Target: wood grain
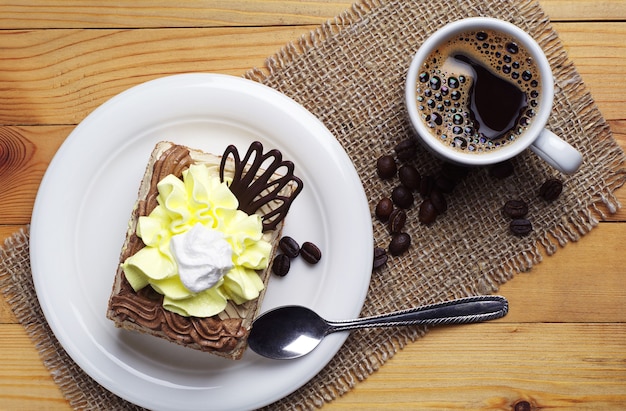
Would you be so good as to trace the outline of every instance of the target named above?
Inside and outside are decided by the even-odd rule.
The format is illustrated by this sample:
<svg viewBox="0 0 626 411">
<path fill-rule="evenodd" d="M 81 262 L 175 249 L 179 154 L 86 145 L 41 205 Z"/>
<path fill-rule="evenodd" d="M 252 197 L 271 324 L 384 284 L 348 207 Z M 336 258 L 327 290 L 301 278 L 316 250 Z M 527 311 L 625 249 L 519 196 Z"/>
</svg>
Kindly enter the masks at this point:
<svg viewBox="0 0 626 411">
<path fill-rule="evenodd" d="M 12 29 L 79 28 L 117 28 L 136 27 L 155 28 L 290 25 L 320 24 L 342 13 L 353 4 L 354 0 L 301 0 L 293 2 L 283 2 L 271 0 L 230 0 L 227 7 L 221 0 L 207 0 L 188 2 L 181 4 L 163 0 L 154 0 L 139 3 L 131 0 L 116 1 L 114 8 L 109 5 L 95 5 L 91 0 L 72 0 L 61 3 L 51 0 L 30 1 L 26 4 L 15 2 L 0 2 L 0 27 Z M 574 21 L 589 21 L 626 19 L 626 8 L 622 0 L 542 0 L 541 5 L 552 20 Z"/>
<path fill-rule="evenodd" d="M 626 337 L 626 328 L 624 324 L 488 323 L 463 327 L 434 329 L 416 343 L 409 345 L 375 374 L 357 385 L 348 395 L 333 402 L 323 409 L 396 410 L 514 410 L 517 403 L 525 401 L 535 410 L 619 410 L 626 406 L 626 373 L 623 342 Z"/>
<path fill-rule="evenodd" d="M 134 85 L 160 76 L 195 71 L 241 75 L 251 68 L 262 66 L 266 57 L 350 7 L 352 0 L 313 0 L 291 1 L 261 0 L 130 1 L 96 4 L 92 0 L 0 2 L 0 241 L 29 223 L 38 185 L 55 152 L 78 123 L 103 102 Z M 425 337 L 403 349 L 380 370 L 322 409 L 395 410 L 513 410 L 526 404 L 533 410 L 626 410 L 626 290 L 624 286 L 626 210 L 622 209 L 578 242 L 566 246 L 527 273 L 519 274 L 498 291 L 510 300 L 511 310 L 506 318 L 486 324 L 432 329 Z M 626 2 L 622 0 L 540 0 L 569 54 L 621 147 L 626 149 L 626 91 L 623 86 L 626 75 Z M 4 297 L 0 302 L 0 410 L 71 410 L 36 353 L 22 325 L 18 324 Z M 626 204 L 626 188 L 617 193 L 622 204 Z"/>
<path fill-rule="evenodd" d="M 97 107 L 113 96 L 135 85 L 158 77 L 185 72 L 210 72 L 241 75 L 251 68 L 263 66 L 266 57 L 272 55 L 287 43 L 311 31 L 315 26 L 293 27 L 245 27 L 225 28 L 90 30 L 78 29 L 6 31 L 0 38 L 0 48 L 4 53 L 4 58 L 0 60 L 0 89 L 5 90 L 0 97 L 0 125 L 76 124 Z M 563 38 L 571 59 L 576 65 L 606 120 L 620 119 L 626 107 L 626 97 L 614 91 L 614 85 L 620 82 L 620 73 L 626 72 L 626 23 L 559 23 L 554 25 Z M 602 46 L 611 41 L 612 47 Z M 199 55 L 198 50 L 206 51 Z"/>
</svg>

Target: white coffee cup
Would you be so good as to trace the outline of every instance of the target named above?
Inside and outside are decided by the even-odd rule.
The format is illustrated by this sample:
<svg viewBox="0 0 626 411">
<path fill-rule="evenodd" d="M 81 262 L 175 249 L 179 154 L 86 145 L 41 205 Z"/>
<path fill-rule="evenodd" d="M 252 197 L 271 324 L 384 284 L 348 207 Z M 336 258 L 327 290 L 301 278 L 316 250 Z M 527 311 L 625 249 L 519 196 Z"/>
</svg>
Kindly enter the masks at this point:
<svg viewBox="0 0 626 411">
<path fill-rule="evenodd" d="M 447 24 L 429 37 L 417 51 L 408 70 L 406 81 L 406 106 L 410 120 L 422 144 L 434 154 L 446 161 L 467 166 L 482 166 L 499 163 L 514 157 L 529 148 L 554 168 L 566 174 L 571 174 L 577 171 L 582 162 L 582 156 L 580 152 L 552 132 L 545 128 L 552 109 L 554 94 L 554 78 L 548 61 L 541 48 L 533 38 L 515 25 L 498 19 L 482 17 L 475 17 L 460 20 Z M 425 59 L 438 47 L 454 36 L 471 30 L 493 30 L 515 38 L 520 46 L 527 50 L 536 63 L 542 81 L 539 107 L 529 126 L 513 141 L 497 149 L 479 153 L 463 152 L 441 142 L 439 136 L 433 134 L 433 129 L 429 128 L 421 118 L 417 100 L 418 77 L 422 69 Z"/>
</svg>

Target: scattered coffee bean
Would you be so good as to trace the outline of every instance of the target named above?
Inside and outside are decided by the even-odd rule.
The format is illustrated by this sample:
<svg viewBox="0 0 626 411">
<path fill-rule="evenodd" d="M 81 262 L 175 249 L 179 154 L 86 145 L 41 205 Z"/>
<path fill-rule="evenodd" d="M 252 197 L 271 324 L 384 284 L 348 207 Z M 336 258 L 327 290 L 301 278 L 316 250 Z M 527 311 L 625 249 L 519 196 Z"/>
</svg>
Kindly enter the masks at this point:
<svg viewBox="0 0 626 411">
<path fill-rule="evenodd" d="M 409 189 L 401 185 L 394 188 L 392 192 L 392 199 L 394 204 L 401 208 L 406 209 L 410 208 L 414 201 L 413 195 Z"/>
<path fill-rule="evenodd" d="M 282 277 L 288 273 L 290 269 L 290 259 L 287 255 L 283 254 L 277 254 L 274 258 L 272 265 L 272 272 L 276 275 Z"/>
<path fill-rule="evenodd" d="M 447 202 L 444 196 L 441 192 L 436 189 L 433 189 L 430 194 L 429 198 L 436 210 L 437 210 L 438 214 L 441 214 L 447 211 Z"/>
<path fill-rule="evenodd" d="M 391 241 L 389 245 L 389 252 L 394 256 L 398 256 L 402 254 L 408 250 L 411 244 L 411 237 L 406 233 L 398 233 L 393 235 Z"/>
<path fill-rule="evenodd" d="M 391 214 L 394 209 L 393 201 L 389 198 L 385 197 L 380 200 L 377 205 L 375 209 L 375 214 L 378 219 L 383 222 L 386 222 L 389 218 Z"/>
<path fill-rule="evenodd" d="M 420 206 L 418 216 L 420 223 L 428 225 L 435 221 L 438 214 L 437 210 L 430 199 L 425 199 Z"/>
<path fill-rule="evenodd" d="M 513 164 L 509 159 L 500 163 L 494 165 L 489 168 L 489 175 L 494 178 L 499 179 L 504 179 L 510 176 L 514 173 L 514 168 Z"/>
<path fill-rule="evenodd" d="M 389 218 L 389 224 L 388 222 L 389 231 L 393 234 L 401 232 L 406 222 L 407 217 L 405 211 L 401 209 L 395 209 L 391 214 Z"/>
<path fill-rule="evenodd" d="M 394 150 L 396 154 L 397 158 L 404 161 L 413 159 L 417 153 L 417 147 L 415 139 L 408 139 L 399 143 L 395 146 Z"/>
<path fill-rule="evenodd" d="M 442 175 L 435 178 L 435 187 L 440 191 L 443 193 L 451 193 L 454 189 L 456 185 L 456 181 L 448 177 Z"/>
<path fill-rule="evenodd" d="M 406 187 L 411 190 L 419 189 L 421 181 L 421 177 L 419 172 L 414 166 L 410 165 L 404 165 L 399 168 L 398 174 L 400 182 Z"/>
<path fill-rule="evenodd" d="M 441 171 L 442 176 L 451 180 L 457 182 L 465 177 L 469 172 L 469 168 L 455 164 L 446 162 L 442 164 Z"/>
<path fill-rule="evenodd" d="M 322 256 L 321 251 L 316 245 L 311 242 L 306 242 L 301 245 L 300 254 L 304 260 L 311 264 L 315 264 L 319 262 Z"/>
<path fill-rule="evenodd" d="M 544 182 L 540 188 L 539 192 L 539 196 L 546 201 L 551 202 L 556 200 L 560 195 L 563 189 L 563 183 L 558 179 L 554 178 L 550 178 Z"/>
<path fill-rule="evenodd" d="M 384 248 L 379 247 L 375 247 L 374 249 L 373 264 L 373 269 L 377 269 L 385 265 L 388 259 L 387 253 Z"/>
<path fill-rule="evenodd" d="M 394 177 L 397 171 L 397 167 L 393 156 L 389 155 L 382 155 L 377 161 L 377 172 L 380 178 L 384 179 L 388 179 Z"/>
<path fill-rule="evenodd" d="M 282 252 L 290 258 L 295 258 L 299 255 L 300 251 L 300 246 L 293 238 L 288 236 L 285 236 L 280 239 L 279 243 L 279 247 Z"/>
<path fill-rule="evenodd" d="M 528 219 L 518 218 L 520 219 L 515 219 L 511 221 L 510 226 L 510 231 L 515 235 L 520 237 L 528 235 L 532 232 L 532 223 Z"/>
<path fill-rule="evenodd" d="M 431 192 L 435 185 L 435 180 L 433 176 L 431 175 L 425 175 L 427 176 L 422 176 L 421 181 L 420 187 L 419 191 L 422 198 L 427 198 L 429 197 Z"/>
<path fill-rule="evenodd" d="M 518 219 L 526 216 L 528 212 L 528 206 L 526 202 L 522 200 L 509 200 L 504 204 L 503 209 L 504 214 L 509 217 L 514 219 Z"/>
</svg>

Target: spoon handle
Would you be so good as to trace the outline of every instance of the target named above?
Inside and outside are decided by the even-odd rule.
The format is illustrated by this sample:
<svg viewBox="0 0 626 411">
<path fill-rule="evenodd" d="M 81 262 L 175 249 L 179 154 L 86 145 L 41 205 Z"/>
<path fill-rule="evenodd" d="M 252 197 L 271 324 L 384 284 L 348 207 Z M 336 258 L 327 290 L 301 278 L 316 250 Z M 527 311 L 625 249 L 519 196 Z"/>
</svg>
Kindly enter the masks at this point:
<svg viewBox="0 0 626 411">
<path fill-rule="evenodd" d="M 508 301 L 502 296 L 473 296 L 445 302 L 428 305 L 381 315 L 345 321 L 328 321 L 329 327 L 327 334 L 339 331 L 344 331 L 362 328 L 420 325 L 440 325 L 473 323 L 491 320 L 503 317 L 508 311 Z"/>
</svg>

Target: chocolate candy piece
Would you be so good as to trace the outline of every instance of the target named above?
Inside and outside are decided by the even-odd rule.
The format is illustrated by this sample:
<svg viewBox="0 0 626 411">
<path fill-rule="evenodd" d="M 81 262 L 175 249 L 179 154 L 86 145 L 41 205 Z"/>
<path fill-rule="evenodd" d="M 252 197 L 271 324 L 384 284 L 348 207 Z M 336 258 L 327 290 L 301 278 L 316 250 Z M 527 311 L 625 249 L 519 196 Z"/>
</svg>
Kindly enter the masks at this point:
<svg viewBox="0 0 626 411">
<path fill-rule="evenodd" d="M 285 236 L 280 239 L 279 243 L 279 247 L 282 252 L 290 258 L 294 258 L 298 256 L 300 252 L 300 246 L 293 238 L 288 236 Z"/>
<path fill-rule="evenodd" d="M 383 248 L 379 247 L 375 247 L 374 249 L 373 264 L 373 269 L 377 269 L 381 267 L 387 263 L 388 257 L 386 252 Z"/>
<path fill-rule="evenodd" d="M 511 221 L 510 226 L 510 231 L 515 235 L 520 237 L 528 235 L 532 232 L 532 223 L 526 219 L 521 218 L 519 219 L 515 219 Z"/>
<path fill-rule="evenodd" d="M 394 158 L 390 155 L 382 155 L 377 161 L 377 172 L 380 178 L 384 179 L 388 179 L 394 177 L 397 171 L 397 167 Z"/>
<path fill-rule="evenodd" d="M 539 193 L 540 197 L 546 201 L 551 202 L 557 199 L 560 195 L 562 191 L 563 187 L 563 183 L 558 179 L 554 178 L 550 178 L 544 182 L 540 188 Z"/>
<path fill-rule="evenodd" d="M 394 205 L 392 200 L 386 197 L 380 200 L 377 205 L 375 211 L 376 216 L 379 220 L 384 222 L 388 220 L 390 216 L 394 209 Z"/>
<path fill-rule="evenodd" d="M 272 272 L 276 275 L 282 277 L 288 273 L 290 269 L 290 259 L 287 255 L 283 254 L 277 254 L 274 258 L 272 265 Z"/>
<path fill-rule="evenodd" d="M 321 251 L 316 245 L 311 242 L 304 242 L 300 250 L 300 254 L 304 260 L 311 264 L 315 264 L 319 262 L 322 256 Z"/>
<path fill-rule="evenodd" d="M 389 245 L 389 252 L 394 256 L 398 256 L 402 254 L 408 250 L 411 244 L 411 240 L 410 236 L 406 233 L 398 233 L 393 235 L 391 241 Z"/>
<path fill-rule="evenodd" d="M 414 200 L 413 195 L 409 189 L 401 185 L 393 189 L 392 194 L 392 200 L 398 207 L 406 209 L 410 208 L 412 205 Z"/>
<path fill-rule="evenodd" d="M 509 217 L 515 219 L 524 217 L 528 212 L 528 206 L 525 201 L 521 200 L 509 200 L 504 204 L 503 209 L 504 214 Z"/>
</svg>

